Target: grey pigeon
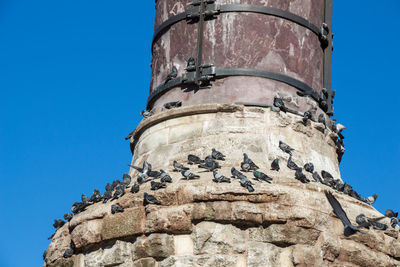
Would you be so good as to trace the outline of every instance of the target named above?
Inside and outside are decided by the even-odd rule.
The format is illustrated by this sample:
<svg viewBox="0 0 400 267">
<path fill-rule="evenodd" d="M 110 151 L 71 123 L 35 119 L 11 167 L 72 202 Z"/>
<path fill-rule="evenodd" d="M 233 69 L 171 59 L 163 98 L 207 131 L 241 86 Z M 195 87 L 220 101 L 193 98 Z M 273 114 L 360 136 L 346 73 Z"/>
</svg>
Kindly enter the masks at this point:
<svg viewBox="0 0 400 267">
<path fill-rule="evenodd" d="M 192 165 L 195 164 L 199 164 L 204 163 L 204 160 L 201 160 L 200 157 L 199 157 L 195 155 L 189 154 L 188 157 L 188 164 Z"/>
<path fill-rule="evenodd" d="M 180 179 L 183 180 L 191 180 L 198 179 L 201 177 L 198 175 L 196 175 L 188 170 L 182 170 L 181 173 L 184 177 Z"/>
<path fill-rule="evenodd" d="M 340 192 L 343 192 L 344 190 L 345 185 L 340 179 L 336 179 L 335 181 L 334 179 L 334 183 L 333 188 Z"/>
<path fill-rule="evenodd" d="M 130 185 L 131 181 L 131 176 L 129 174 L 125 173 L 124 175 L 123 173 L 123 179 L 122 183 L 125 188 L 126 188 Z"/>
<path fill-rule="evenodd" d="M 279 171 L 280 169 L 279 162 L 279 158 L 276 158 L 276 160 L 275 158 L 271 164 L 271 170 Z"/>
<path fill-rule="evenodd" d="M 106 191 L 103 196 L 103 203 L 105 203 L 112 198 L 112 191 L 110 190 L 111 191 Z"/>
<path fill-rule="evenodd" d="M 250 192 L 254 192 L 253 183 L 244 176 L 242 176 L 239 181 L 241 186 L 247 188 L 248 191 Z"/>
<path fill-rule="evenodd" d="M 393 228 L 397 227 L 395 226 L 398 225 L 399 221 L 399 218 L 395 217 L 391 217 L 390 220 L 391 227 Z"/>
<path fill-rule="evenodd" d="M 300 168 L 298 166 L 292 159 L 292 155 L 290 155 L 287 163 L 287 167 L 292 170 L 296 170 Z"/>
<path fill-rule="evenodd" d="M 322 170 L 321 173 L 323 179 L 327 181 L 333 181 L 334 179 L 333 177 L 329 172 Z"/>
<path fill-rule="evenodd" d="M 107 183 L 106 187 L 105 185 L 105 190 L 108 191 L 112 191 L 113 189 L 111 185 L 112 184 Z"/>
<path fill-rule="evenodd" d="M 362 201 L 370 205 L 374 204 L 379 195 L 377 194 L 375 194 L 366 198 L 362 199 Z"/>
<path fill-rule="evenodd" d="M 102 197 L 100 191 L 96 189 L 94 189 L 94 191 L 90 199 L 91 202 L 96 203 L 101 201 L 102 199 Z"/>
<path fill-rule="evenodd" d="M 285 105 L 282 99 L 276 96 L 275 95 L 273 105 L 278 108 L 282 111 L 286 113 L 288 110 L 288 109 Z"/>
<path fill-rule="evenodd" d="M 139 184 L 135 182 L 133 186 L 131 188 L 130 192 L 134 194 L 139 192 L 140 188 Z"/>
<path fill-rule="evenodd" d="M 340 219 L 344 226 L 344 234 L 346 237 L 351 235 L 357 232 L 361 232 L 357 226 L 352 225 L 345 212 L 339 202 L 332 194 L 332 193 L 326 191 L 325 194 L 329 202 L 332 207 L 335 214 Z"/>
<path fill-rule="evenodd" d="M 398 216 L 398 212 L 394 212 L 393 210 L 389 209 L 388 208 L 385 212 L 385 216 L 389 218 L 393 218 L 393 217 L 397 218 Z"/>
<path fill-rule="evenodd" d="M 144 117 L 144 118 L 148 118 L 154 114 L 150 111 L 146 110 L 142 110 L 140 113 L 140 115 Z"/>
<path fill-rule="evenodd" d="M 290 154 L 288 155 L 292 155 L 292 151 L 294 151 L 294 149 L 292 148 L 287 144 L 281 141 L 279 141 L 279 148 L 284 152 Z"/>
<path fill-rule="evenodd" d="M 157 190 L 162 188 L 166 188 L 166 184 L 154 181 L 151 181 L 151 190 Z"/>
<path fill-rule="evenodd" d="M 315 182 L 319 182 L 322 183 L 323 182 L 322 179 L 318 173 L 319 172 L 314 171 L 312 176 Z"/>
<path fill-rule="evenodd" d="M 113 181 L 111 186 L 113 191 L 121 182 L 117 179 L 118 180 Z"/>
<path fill-rule="evenodd" d="M 172 183 L 172 179 L 170 175 L 163 170 L 161 168 L 160 173 L 161 171 L 160 177 L 160 181 L 163 183 L 167 183 L 165 182 Z"/>
<path fill-rule="evenodd" d="M 196 62 L 194 58 L 192 57 L 190 57 L 187 61 L 187 65 L 186 70 L 189 71 L 194 71 L 196 68 Z"/>
<path fill-rule="evenodd" d="M 224 183 L 229 183 L 231 182 L 230 178 L 226 177 L 223 175 L 217 173 L 217 171 L 213 171 L 213 177 L 214 175 L 213 181 L 217 183 L 221 183 L 226 182 Z"/>
<path fill-rule="evenodd" d="M 311 110 L 309 110 L 305 112 L 303 116 L 303 124 L 306 125 L 308 120 L 312 120 L 313 118 L 312 119 L 312 114 Z"/>
<path fill-rule="evenodd" d="M 214 171 L 216 169 L 220 168 L 220 166 L 218 162 L 214 160 L 211 156 L 207 156 L 204 161 L 204 164 L 201 164 L 197 166 L 200 168 L 204 168 L 208 170 L 206 171 Z"/>
<path fill-rule="evenodd" d="M 298 168 L 295 173 L 295 179 L 296 179 L 302 182 L 303 183 L 308 183 L 311 181 L 308 179 L 307 178 L 302 171 L 302 168 Z"/>
<path fill-rule="evenodd" d="M 81 195 L 81 200 L 83 204 L 84 205 L 88 205 L 90 203 L 90 199 L 84 194 Z"/>
<path fill-rule="evenodd" d="M 148 171 L 147 175 L 150 177 L 154 178 L 158 178 L 161 174 L 161 172 L 157 171 L 156 171 L 150 170 L 152 171 Z"/>
<path fill-rule="evenodd" d="M 65 213 L 67 214 L 63 214 L 65 215 L 63 216 L 65 220 L 69 222 L 69 220 L 70 222 L 73 217 L 73 214 L 69 213 Z"/>
<path fill-rule="evenodd" d="M 164 84 L 165 84 L 171 80 L 176 78 L 178 74 L 178 71 L 176 67 L 174 65 L 172 68 L 172 72 L 168 74 L 167 78 L 165 80 Z"/>
<path fill-rule="evenodd" d="M 224 161 L 226 156 L 220 152 L 218 151 L 214 148 L 212 148 L 212 153 L 211 155 L 213 159 L 220 160 Z"/>
<path fill-rule="evenodd" d="M 73 256 L 74 252 L 72 248 L 67 248 L 64 253 L 63 256 L 65 258 L 69 258 Z"/>
<path fill-rule="evenodd" d="M 252 171 L 259 169 L 259 167 L 250 159 L 246 153 L 243 153 L 243 158 L 244 156 L 243 163 L 242 161 L 241 166 L 242 170 L 247 172 Z"/>
<path fill-rule="evenodd" d="M 62 227 L 65 223 L 62 219 L 58 219 L 57 221 L 55 218 L 53 225 L 53 227 L 57 230 Z"/>
<path fill-rule="evenodd" d="M 361 227 L 369 229 L 371 225 L 367 220 L 364 214 L 359 214 L 356 218 L 356 222 L 359 226 L 360 227 Z"/>
<path fill-rule="evenodd" d="M 173 162 L 174 171 L 173 169 L 174 172 L 179 172 L 183 170 L 189 170 L 189 168 L 184 166 L 183 164 L 179 163 L 175 160 Z"/>
<path fill-rule="evenodd" d="M 253 174 L 256 179 L 256 180 L 260 181 L 264 181 L 268 183 L 271 183 L 272 179 L 271 177 L 270 177 L 266 174 L 262 172 L 260 172 L 256 170 L 252 172 L 254 173 Z"/>
<path fill-rule="evenodd" d="M 388 226 L 385 224 L 377 222 L 378 221 L 369 220 L 369 222 L 374 229 L 376 230 L 380 230 L 384 231 L 387 230 Z"/>
<path fill-rule="evenodd" d="M 304 170 L 310 173 L 313 173 L 314 171 L 314 167 L 313 163 L 309 162 L 310 163 L 306 163 L 304 166 Z"/>
<path fill-rule="evenodd" d="M 148 178 L 147 174 L 145 173 L 139 173 L 137 176 L 137 182 L 140 184 L 142 184 L 149 181 Z"/>
<path fill-rule="evenodd" d="M 321 113 L 318 118 L 318 122 L 323 124 L 326 129 L 326 121 L 325 116 Z"/>
<path fill-rule="evenodd" d="M 124 208 L 119 205 L 120 204 L 114 204 L 116 205 L 112 205 L 111 208 L 111 213 L 113 214 L 117 213 L 121 213 L 124 212 Z"/>
<path fill-rule="evenodd" d="M 84 204 L 80 202 L 76 202 L 72 205 L 71 210 L 71 212 L 75 214 L 76 214 L 84 210 L 86 206 L 82 205 Z"/>
<path fill-rule="evenodd" d="M 161 205 L 161 202 L 156 199 L 155 196 L 152 195 L 145 192 L 144 195 L 144 204 L 145 206 L 149 204 Z"/>
<path fill-rule="evenodd" d="M 244 176 L 243 173 L 242 173 L 233 167 L 231 169 L 231 173 L 233 178 L 239 178 L 239 176 Z"/>
<path fill-rule="evenodd" d="M 180 101 L 176 101 L 172 102 L 169 102 L 164 104 L 163 107 L 166 109 L 170 109 L 180 107 L 182 106 L 182 102 Z"/>
<path fill-rule="evenodd" d="M 118 185 L 115 190 L 112 200 L 117 199 L 123 196 L 125 192 L 124 190 L 124 186 L 122 185 Z"/>
</svg>

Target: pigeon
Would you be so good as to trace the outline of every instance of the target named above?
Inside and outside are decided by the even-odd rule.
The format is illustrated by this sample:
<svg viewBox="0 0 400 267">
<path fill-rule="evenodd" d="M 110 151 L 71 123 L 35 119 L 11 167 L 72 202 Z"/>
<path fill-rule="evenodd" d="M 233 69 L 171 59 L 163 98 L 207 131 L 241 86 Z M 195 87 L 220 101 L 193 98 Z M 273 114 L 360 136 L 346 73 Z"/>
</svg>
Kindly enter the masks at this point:
<svg viewBox="0 0 400 267">
<path fill-rule="evenodd" d="M 314 171 L 312 176 L 315 182 L 318 182 L 323 183 L 322 179 L 318 173 L 319 172 Z"/>
<path fill-rule="evenodd" d="M 308 179 L 307 178 L 302 171 L 302 168 L 298 168 L 295 173 L 295 179 L 296 179 L 302 182 L 303 183 L 308 183 L 311 181 Z"/>
<path fill-rule="evenodd" d="M 84 205 L 88 205 L 90 201 L 90 199 L 84 194 L 81 195 L 81 200 L 83 204 Z"/>
<path fill-rule="evenodd" d="M 185 167 L 183 164 L 179 163 L 175 160 L 173 162 L 174 171 L 173 169 L 174 172 L 179 172 L 183 170 L 189 170 L 189 168 Z"/>
<path fill-rule="evenodd" d="M 308 120 L 312 120 L 313 118 L 312 119 L 312 114 L 311 110 L 309 110 L 305 112 L 303 116 L 303 124 L 306 125 Z"/>
<path fill-rule="evenodd" d="M 63 216 L 65 220 L 69 222 L 69 220 L 70 222 L 73 217 L 73 214 L 69 213 L 65 213 L 67 214 L 63 214 L 65 215 Z"/>
<path fill-rule="evenodd" d="M 339 179 L 335 179 L 337 180 L 334 180 L 333 188 L 340 192 L 343 192 L 345 187 L 345 184 Z"/>
<path fill-rule="evenodd" d="M 271 177 L 270 177 L 266 174 L 262 172 L 260 172 L 256 170 L 252 172 L 254 173 L 253 174 L 256 179 L 256 180 L 261 181 L 259 180 L 264 181 L 268 183 L 271 183 L 272 179 Z"/>
<path fill-rule="evenodd" d="M 217 173 L 217 171 L 213 171 L 213 177 L 214 175 L 213 181 L 216 183 L 221 183 L 226 182 L 224 183 L 229 183 L 231 182 L 230 178 L 226 177 L 223 175 Z"/>
<path fill-rule="evenodd" d="M 313 163 L 309 162 L 310 163 L 306 163 L 304 166 L 304 170 L 310 173 L 313 173 L 314 171 L 314 167 Z"/>
<path fill-rule="evenodd" d="M 192 165 L 195 164 L 199 164 L 204 163 L 204 160 L 201 160 L 200 157 L 190 154 L 188 156 L 188 164 Z"/>
<path fill-rule="evenodd" d="M 344 234 L 346 237 L 351 235 L 357 232 L 361 232 L 357 226 L 352 225 L 345 212 L 342 207 L 338 201 L 332 194 L 332 193 L 325 191 L 325 194 L 329 202 L 332 207 L 335 214 L 340 219 L 344 226 Z"/>
<path fill-rule="evenodd" d="M 398 212 L 394 212 L 393 210 L 389 209 L 388 208 L 385 212 L 385 216 L 389 218 L 393 218 L 393 217 L 397 218 L 398 216 Z"/>
<path fill-rule="evenodd" d="M 154 178 L 158 178 L 161 174 L 162 173 L 158 171 L 154 171 L 150 170 L 152 171 L 148 171 L 147 175 L 150 177 Z"/>
<path fill-rule="evenodd" d="M 121 213 L 124 212 L 124 208 L 119 205 L 120 204 L 114 204 L 116 205 L 112 205 L 111 208 L 111 213 L 113 214 L 117 213 Z"/>
<path fill-rule="evenodd" d="M 80 202 L 76 202 L 72 205 L 71 210 L 71 212 L 75 214 L 76 214 L 84 210 L 86 207 L 87 206 L 83 205 L 84 204 Z"/>
<path fill-rule="evenodd" d="M 67 248 L 64 253 L 63 256 L 65 258 L 69 258 L 73 256 L 74 252 L 72 248 Z"/>
<path fill-rule="evenodd" d="M 101 201 L 102 197 L 100 191 L 96 189 L 94 189 L 94 191 L 90 199 L 91 202 L 96 203 Z"/>
<path fill-rule="evenodd" d="M 288 155 L 292 155 L 292 152 L 294 149 L 290 147 L 290 146 L 285 143 L 281 141 L 279 141 L 279 148 L 284 152 L 290 154 Z"/>
<path fill-rule="evenodd" d="M 144 110 L 143 109 L 140 113 L 140 115 L 144 117 L 144 118 L 148 118 L 153 115 L 152 111 Z"/>
<path fill-rule="evenodd" d="M 282 111 L 286 113 L 288 110 L 288 109 L 285 105 L 282 99 L 276 96 L 275 95 L 273 105 L 278 108 Z"/>
<path fill-rule="evenodd" d="M 137 177 L 137 183 L 142 184 L 149 181 L 147 178 L 148 178 L 147 174 L 145 173 L 139 173 Z"/>
<path fill-rule="evenodd" d="M 201 177 L 198 175 L 196 175 L 188 170 L 182 170 L 181 173 L 184 177 L 180 179 L 183 180 L 191 180 L 198 179 Z"/>
<path fill-rule="evenodd" d="M 170 175 L 163 170 L 161 168 L 160 173 L 161 171 L 160 177 L 160 181 L 163 183 L 167 183 L 165 182 L 172 183 L 172 179 Z"/>
<path fill-rule="evenodd" d="M 106 191 L 103 196 L 103 203 L 105 203 L 112 198 L 112 191 L 110 190 L 111 191 Z"/>
<path fill-rule="evenodd" d="M 112 188 L 113 191 L 117 186 L 118 184 L 119 186 L 120 182 L 117 178 L 117 180 L 113 181 L 111 186 Z"/>
<path fill-rule="evenodd" d="M 163 107 L 166 109 L 170 109 L 180 107 L 182 106 L 182 102 L 180 101 L 176 101 L 172 102 L 169 102 L 164 104 Z"/>
<path fill-rule="evenodd" d="M 231 169 L 231 173 L 233 178 L 239 178 L 239 176 L 244 176 L 243 173 L 242 173 L 233 167 Z"/>
<path fill-rule="evenodd" d="M 44 250 L 44 251 L 42 255 L 44 261 L 45 261 L 47 254 L 47 250 Z"/>
<path fill-rule="evenodd" d="M 192 71 L 196 69 L 196 62 L 194 58 L 192 57 L 190 57 L 187 61 L 187 65 L 186 70 L 188 71 Z"/>
<path fill-rule="evenodd" d="M 326 129 L 326 121 L 325 116 L 321 113 L 318 118 L 318 122 L 323 124 Z"/>
<path fill-rule="evenodd" d="M 244 158 L 242 164 L 241 162 L 241 167 L 243 171 L 247 172 L 252 171 L 259 169 L 259 167 L 250 159 L 246 153 L 244 153 L 243 156 Z"/>
<path fill-rule="evenodd" d="M 197 166 L 200 168 L 204 168 L 208 170 L 206 171 L 214 171 L 216 169 L 220 168 L 220 167 L 219 163 L 214 160 L 211 156 L 207 156 L 205 159 L 204 164 L 201 164 Z"/>
<path fill-rule="evenodd" d="M 226 156 L 224 155 L 220 152 L 216 150 L 214 149 L 216 148 L 212 148 L 212 153 L 211 155 L 213 159 L 220 160 L 224 161 Z"/>
<path fill-rule="evenodd" d="M 59 220 L 54 219 L 53 227 L 57 230 L 62 227 L 65 223 L 62 219 L 57 219 Z"/>
<path fill-rule="evenodd" d="M 377 230 L 383 230 L 383 231 L 387 230 L 388 226 L 386 224 L 380 223 L 376 221 L 372 220 L 369 220 L 369 222 L 374 229 Z"/>
<path fill-rule="evenodd" d="M 356 218 L 356 222 L 359 226 L 360 227 L 361 227 L 369 229 L 371 225 L 367 220 L 364 214 L 359 214 Z"/>
<path fill-rule="evenodd" d="M 390 220 L 390 224 L 392 228 L 395 228 L 396 226 L 397 224 L 398 226 L 399 220 L 397 217 L 391 217 Z"/>
<path fill-rule="evenodd" d="M 280 169 L 279 162 L 279 158 L 276 158 L 276 160 L 275 158 L 271 164 L 271 170 L 279 171 Z"/>
<path fill-rule="evenodd" d="M 362 201 L 370 205 L 374 204 L 377 198 L 378 198 L 378 194 L 375 194 L 366 198 L 362 199 Z"/>
<path fill-rule="evenodd" d="M 151 181 L 151 190 L 157 190 L 162 188 L 166 188 L 166 184 L 154 181 Z"/>
<path fill-rule="evenodd" d="M 139 192 L 140 188 L 139 184 L 135 182 L 133 186 L 131 188 L 130 192 L 134 194 Z"/>
<path fill-rule="evenodd" d="M 332 183 L 334 179 L 332 175 L 328 172 L 323 170 L 321 172 L 322 178 L 326 181 L 324 182 Z"/>
<path fill-rule="evenodd" d="M 113 197 L 111 200 L 117 199 L 123 196 L 125 192 L 124 190 L 124 186 L 122 185 L 118 185 L 115 190 Z"/>
<path fill-rule="evenodd" d="M 147 174 L 149 170 L 150 172 L 152 168 L 151 164 L 146 161 L 143 162 L 143 168 L 139 167 L 129 164 L 127 165 L 135 169 L 141 173 Z"/>
<path fill-rule="evenodd" d="M 298 166 L 292 159 L 292 155 L 290 155 L 287 163 L 287 167 L 292 170 L 296 170 L 300 168 Z"/>
<path fill-rule="evenodd" d="M 129 174 L 125 173 L 124 175 L 123 173 L 123 178 L 122 185 L 126 188 L 128 187 L 131 182 L 131 176 Z"/>
<path fill-rule="evenodd" d="M 244 176 L 242 174 L 242 176 L 239 181 L 241 186 L 247 188 L 248 191 L 250 192 L 254 192 L 253 183 Z"/>
<path fill-rule="evenodd" d="M 351 195 L 349 194 L 353 191 L 352 186 L 347 183 L 345 183 L 344 186 L 343 194 L 344 193 L 348 195 Z"/>
<path fill-rule="evenodd" d="M 145 192 L 144 195 L 144 202 L 143 202 L 145 206 L 149 204 L 161 205 L 161 202 L 156 199 L 155 196 L 149 194 Z"/>
<path fill-rule="evenodd" d="M 358 200 L 362 200 L 360 194 L 358 194 L 355 190 L 351 190 L 349 194 L 348 195 Z"/>
<path fill-rule="evenodd" d="M 106 187 L 105 185 L 105 190 L 108 191 L 112 191 L 113 189 L 111 185 L 112 184 L 107 183 Z"/>
<path fill-rule="evenodd" d="M 178 74 L 178 70 L 174 65 L 172 68 L 172 72 L 168 74 L 167 78 L 165 80 L 164 84 L 165 84 L 171 80 L 176 78 Z"/>
</svg>

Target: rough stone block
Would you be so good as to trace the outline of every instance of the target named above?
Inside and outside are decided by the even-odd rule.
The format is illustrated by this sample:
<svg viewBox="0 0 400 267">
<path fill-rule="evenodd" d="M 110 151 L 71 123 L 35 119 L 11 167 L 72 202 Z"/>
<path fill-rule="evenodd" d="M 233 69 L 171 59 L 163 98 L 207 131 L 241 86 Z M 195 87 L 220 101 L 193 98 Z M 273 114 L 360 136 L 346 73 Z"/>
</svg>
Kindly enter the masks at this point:
<svg viewBox="0 0 400 267">
<path fill-rule="evenodd" d="M 181 206 L 175 206 L 166 208 L 162 208 L 158 210 L 153 211 L 147 214 L 146 220 L 145 233 L 161 232 L 182 234 L 183 233 L 192 233 L 191 213 L 192 215 L 192 205 L 183 205 Z"/>
<path fill-rule="evenodd" d="M 125 262 L 130 260 L 132 256 L 132 244 L 128 242 L 117 240 L 114 244 L 98 250 L 88 253 L 85 257 L 85 266 L 97 267 L 106 266 L 114 266 L 122 264 Z"/>
<path fill-rule="evenodd" d="M 71 237 L 69 231 L 69 226 L 67 222 L 66 224 L 56 231 L 55 235 L 53 237 L 48 249 L 46 256 L 46 262 L 48 263 L 52 263 L 61 258 L 62 258 L 64 253 L 66 249 L 70 247 L 71 241 Z"/>
<path fill-rule="evenodd" d="M 248 244 L 247 267 L 271 266 L 284 266 L 280 264 L 280 256 L 282 249 L 272 244 L 252 241 L 251 240 Z"/>
<path fill-rule="evenodd" d="M 212 222 L 201 222 L 195 226 L 192 236 L 194 241 L 194 250 L 195 254 L 224 254 L 243 253 L 245 250 L 246 236 L 246 232 L 239 229 L 232 225 L 227 224 L 225 225 L 219 224 Z"/>
<path fill-rule="evenodd" d="M 163 145 L 167 145 L 168 143 L 169 128 L 166 128 L 161 130 L 153 132 L 143 139 L 141 138 L 137 145 L 139 146 L 138 150 L 139 150 L 141 154 L 156 150 L 159 147 Z"/>
<path fill-rule="evenodd" d="M 92 220 L 104 218 L 106 215 L 111 213 L 111 203 L 109 202 L 105 204 L 103 203 L 98 203 L 91 205 L 83 212 L 77 214 L 73 216 L 72 220 L 70 222 L 70 228 L 74 228 L 75 227 L 79 224 L 83 223 L 83 222 Z"/>
<path fill-rule="evenodd" d="M 159 263 L 159 267 L 203 267 L 207 266 L 218 267 L 242 267 L 240 258 L 238 255 L 203 255 L 199 256 L 173 256 L 166 259 L 160 262 Z"/>
<path fill-rule="evenodd" d="M 102 220 L 90 220 L 92 221 L 87 221 L 82 223 L 75 227 L 71 234 L 72 239 L 76 247 L 79 248 L 86 246 L 90 244 L 93 244 L 101 241 Z"/>
<path fill-rule="evenodd" d="M 174 238 L 175 256 L 193 255 L 194 247 L 193 241 L 191 235 L 176 235 L 172 238 Z"/>
<path fill-rule="evenodd" d="M 303 267 L 312 266 L 323 266 L 323 260 L 322 253 L 321 249 L 304 245 L 296 245 L 292 248 L 293 250 L 293 262 L 295 266 Z"/>
<path fill-rule="evenodd" d="M 179 142 L 190 139 L 198 138 L 202 135 L 203 123 L 201 122 L 194 123 L 193 121 L 189 122 L 191 123 L 178 125 L 170 129 L 168 138 L 168 142 L 169 144 Z"/>
<path fill-rule="evenodd" d="M 134 259 L 137 259 L 150 257 L 154 258 L 158 260 L 164 259 L 174 254 L 175 249 L 174 246 L 174 239 L 172 235 L 155 233 L 148 236 L 149 237 L 143 236 L 138 238 L 134 244 L 133 249 L 133 255 Z"/>
<path fill-rule="evenodd" d="M 232 208 L 233 216 L 232 221 L 235 221 L 235 223 L 250 224 L 254 224 L 258 225 L 262 223 L 263 219 L 262 216 L 262 212 L 258 205 L 257 204 L 246 202 L 237 202 L 233 203 Z"/>
<path fill-rule="evenodd" d="M 101 234 L 102 234 L 102 239 L 105 240 L 142 234 L 144 230 L 145 213 L 143 207 L 134 208 L 126 209 L 123 213 L 119 213 L 105 217 L 103 222 L 103 226 Z"/>
<path fill-rule="evenodd" d="M 157 266 L 157 262 L 152 258 L 143 258 L 133 262 L 133 267 L 155 267 Z"/>
</svg>

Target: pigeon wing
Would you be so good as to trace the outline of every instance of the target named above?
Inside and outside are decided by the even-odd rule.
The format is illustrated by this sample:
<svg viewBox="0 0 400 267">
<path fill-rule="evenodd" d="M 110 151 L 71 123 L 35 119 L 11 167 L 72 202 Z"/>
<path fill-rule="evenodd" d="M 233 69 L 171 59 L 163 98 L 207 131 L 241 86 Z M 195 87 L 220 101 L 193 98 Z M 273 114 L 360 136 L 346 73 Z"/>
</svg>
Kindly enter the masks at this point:
<svg viewBox="0 0 400 267">
<path fill-rule="evenodd" d="M 339 217 L 345 227 L 346 226 L 351 225 L 351 223 L 342 207 L 336 198 L 329 192 L 325 192 L 325 194 L 329 202 L 332 207 L 335 214 L 335 215 Z"/>
</svg>

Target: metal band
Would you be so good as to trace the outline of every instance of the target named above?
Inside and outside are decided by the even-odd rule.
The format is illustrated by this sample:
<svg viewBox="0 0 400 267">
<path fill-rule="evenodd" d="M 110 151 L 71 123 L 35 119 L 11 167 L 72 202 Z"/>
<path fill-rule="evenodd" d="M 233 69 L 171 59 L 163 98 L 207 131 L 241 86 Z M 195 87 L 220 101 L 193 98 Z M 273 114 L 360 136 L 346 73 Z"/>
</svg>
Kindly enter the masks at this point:
<svg viewBox="0 0 400 267">
<path fill-rule="evenodd" d="M 301 81 L 283 74 L 268 71 L 264 70 L 253 69 L 239 68 L 218 68 L 212 67 L 203 70 L 203 81 L 206 80 L 210 81 L 227 77 L 232 76 L 245 76 L 260 77 L 270 79 L 284 83 L 293 87 L 299 90 L 302 95 L 308 95 L 312 97 L 315 101 L 319 102 L 319 95 L 315 90 L 305 83 Z M 159 97 L 167 92 L 173 88 L 186 85 L 194 84 L 194 75 L 188 75 L 189 73 L 184 75 L 159 86 L 150 94 L 147 103 L 147 107 L 150 111 L 152 105 Z"/>
<path fill-rule="evenodd" d="M 287 11 L 270 7 L 257 5 L 228 4 L 224 5 L 210 5 L 210 8 L 215 8 L 212 10 L 205 10 L 215 15 L 219 13 L 238 12 L 244 12 L 255 13 L 273 16 L 285 19 L 295 23 L 304 27 L 308 29 L 314 33 L 319 37 L 321 36 L 321 32 L 320 28 L 313 24 L 309 21 L 299 16 Z M 197 16 L 194 14 L 193 10 L 188 10 L 184 12 L 170 18 L 160 25 L 155 31 L 153 36 L 152 45 L 158 40 L 161 35 L 165 32 L 174 24 L 180 21 L 192 18 Z"/>
</svg>

